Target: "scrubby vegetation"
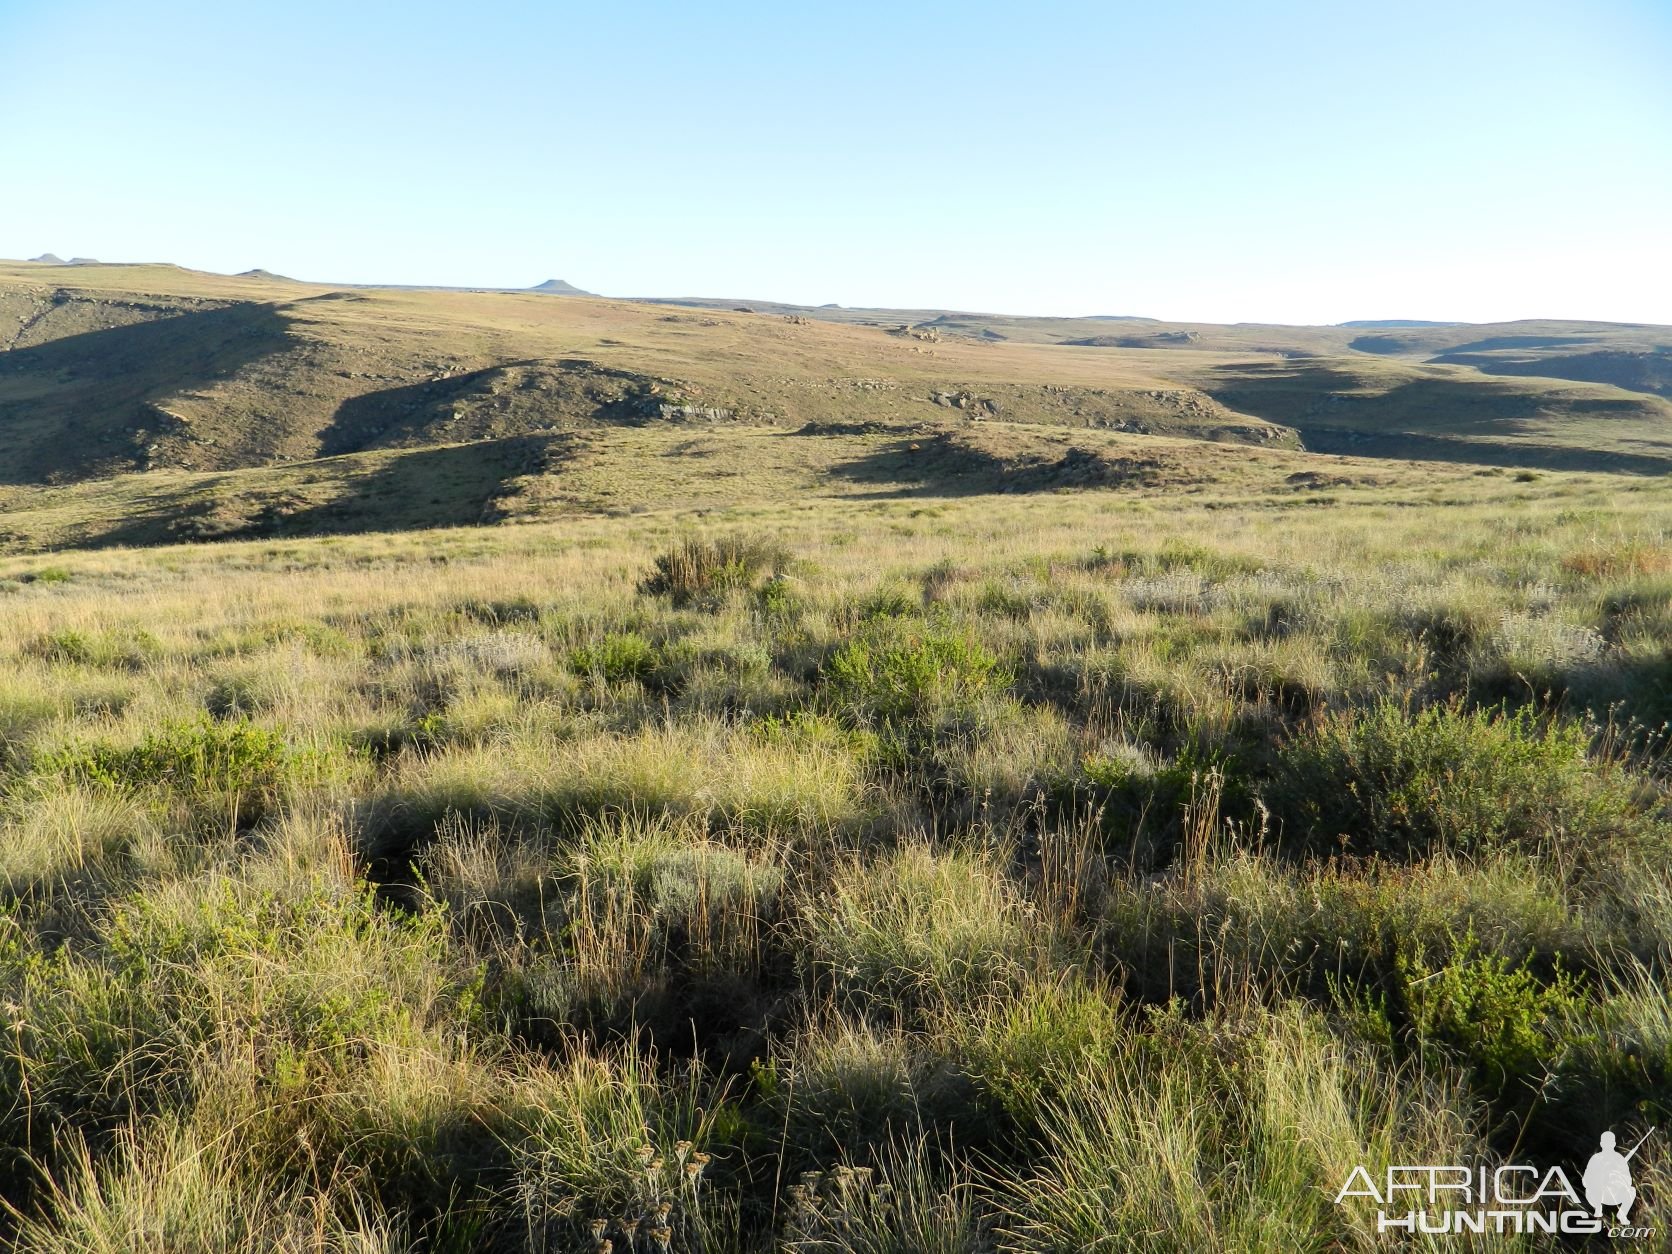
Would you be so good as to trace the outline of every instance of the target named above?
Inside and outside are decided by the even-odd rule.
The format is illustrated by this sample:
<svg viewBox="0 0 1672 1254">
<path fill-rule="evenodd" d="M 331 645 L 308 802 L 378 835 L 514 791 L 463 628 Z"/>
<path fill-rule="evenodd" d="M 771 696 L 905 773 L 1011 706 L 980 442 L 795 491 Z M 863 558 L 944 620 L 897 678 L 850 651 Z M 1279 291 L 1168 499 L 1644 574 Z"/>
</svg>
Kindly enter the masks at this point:
<svg viewBox="0 0 1672 1254">
<path fill-rule="evenodd" d="M 1377 1249 L 1373 1214 L 1333 1197 L 1354 1164 L 1539 1162 L 1577 1171 L 1608 1127 L 1626 1142 L 1672 1119 L 1672 830 L 1665 736 L 1672 709 L 1672 497 L 1665 486 L 1562 476 L 1430 480 L 1418 469 L 1345 508 L 1282 507 L 1223 494 L 1129 501 L 1112 494 L 858 502 L 678 524 L 664 518 L 62 556 L 0 597 L 0 1135 L 6 1240 L 28 1249 L 946 1252 Z M 1655 1136 L 1636 1159 L 1642 1225 L 1672 1227 L 1672 1145 Z"/>
</svg>

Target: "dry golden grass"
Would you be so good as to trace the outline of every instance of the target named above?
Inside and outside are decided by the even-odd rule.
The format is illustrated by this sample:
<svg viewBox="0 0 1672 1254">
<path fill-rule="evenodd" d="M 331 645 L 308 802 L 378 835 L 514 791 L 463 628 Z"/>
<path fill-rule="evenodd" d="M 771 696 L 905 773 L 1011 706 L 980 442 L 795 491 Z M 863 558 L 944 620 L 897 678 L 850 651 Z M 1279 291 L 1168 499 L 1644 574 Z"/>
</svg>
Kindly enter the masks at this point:
<svg viewBox="0 0 1672 1254">
<path fill-rule="evenodd" d="M 1671 486 L 1660 480 L 1550 473 L 1530 482 L 1474 470 L 979 424 L 914 453 L 886 434 L 811 440 L 830 459 L 891 458 L 864 482 L 791 461 L 798 437 L 745 429 L 704 435 L 707 462 L 747 473 L 638 513 L 547 506 L 515 524 L 0 557 L 0 1079 L 12 1100 L 0 1133 L 19 1168 L 0 1186 L 25 1249 L 591 1249 L 709 1251 L 1378 1248 L 1371 1217 L 1329 1199 L 1351 1163 L 1579 1161 L 1601 1126 L 1635 1129 L 1666 1118 L 1667 796 L 1659 723 L 1672 713 Z M 741 538 L 789 558 L 668 596 L 646 589 L 657 560 L 692 538 Z M 646 428 L 595 435 L 590 483 L 676 491 L 670 433 Z M 1078 446 L 1146 465 L 1119 486 L 1006 492 Z M 1336 856 L 1335 831 L 1302 830 L 1310 800 L 1345 806 L 1357 787 L 1378 859 Z M 1422 710 L 1464 749 L 1451 772 L 1424 756 Z M 1420 1032 L 1405 1006 L 1417 970 L 1438 972 Z M 1650 1141 L 1643 1179 L 1664 1179 L 1666 1151 Z M 95 527 L 97 493 L 61 494 Z M 1516 827 L 1550 813 L 1566 831 Z"/>
</svg>

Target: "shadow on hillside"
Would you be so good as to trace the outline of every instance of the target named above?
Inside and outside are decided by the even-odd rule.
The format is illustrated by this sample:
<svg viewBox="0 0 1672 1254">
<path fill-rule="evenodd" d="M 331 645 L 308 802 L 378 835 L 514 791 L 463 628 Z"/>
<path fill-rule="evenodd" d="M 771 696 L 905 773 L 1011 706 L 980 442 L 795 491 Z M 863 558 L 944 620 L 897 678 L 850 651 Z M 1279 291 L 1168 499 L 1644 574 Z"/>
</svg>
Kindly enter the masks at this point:
<svg viewBox="0 0 1672 1254">
<path fill-rule="evenodd" d="M 1672 457 L 1616 452 L 1518 442 L 1488 443 L 1409 433 L 1373 433 L 1360 430 L 1301 425 L 1297 427 L 1307 452 L 1348 455 L 1358 457 L 1442 462 L 1508 468 L 1646 475 L 1672 474 Z"/>
<path fill-rule="evenodd" d="M 953 432 L 892 440 L 868 454 L 832 466 L 831 475 L 876 489 L 859 495 L 878 499 L 1042 492 L 1075 487 L 1115 488 L 1156 486 L 1166 468 L 1158 458 L 1126 456 L 1071 445 L 1056 456 L 1030 451 L 1006 458 L 965 441 Z"/>
<path fill-rule="evenodd" d="M 315 471 L 304 481 L 295 480 L 264 488 L 247 473 L 212 476 L 176 493 L 149 495 L 142 510 L 129 512 L 119 525 L 83 536 L 76 547 L 145 546 L 209 541 L 337 535 L 488 524 L 501 520 L 516 478 L 551 471 L 568 453 L 566 438 L 537 436 L 422 449 L 394 455 L 367 470 L 349 460 L 335 476 L 330 461 L 286 469 Z"/>
<path fill-rule="evenodd" d="M 1368 378 L 1338 364 L 1240 363 L 1219 367 L 1225 381 L 1205 385 L 1203 389 L 1227 407 L 1296 429 L 1308 451 L 1371 457 L 1456 462 L 1494 466 L 1662 475 L 1672 470 L 1672 457 L 1599 450 L 1580 445 L 1587 424 L 1653 420 L 1652 402 L 1626 396 L 1555 395 L 1501 379 L 1459 380 L 1419 376 L 1381 389 L 1372 375 Z M 1574 426 L 1575 445 L 1550 444 L 1548 433 L 1531 428 L 1534 419 L 1563 421 Z"/>
<path fill-rule="evenodd" d="M 1216 367 L 1223 380 L 1206 383 L 1203 389 L 1228 408 L 1303 430 L 1308 424 L 1331 427 L 1355 426 L 1372 431 L 1414 427 L 1435 434 L 1519 435 L 1524 423 L 1546 411 L 1552 398 L 1504 381 L 1416 377 L 1388 384 L 1384 378 L 1338 364 L 1320 363 L 1298 366 L 1293 363 L 1240 363 Z M 1588 416 L 1605 417 L 1639 412 L 1635 402 L 1627 400 L 1572 403 L 1573 398 L 1563 398 L 1569 406 Z"/>
<path fill-rule="evenodd" d="M 1446 347 L 1444 352 L 1488 351 L 1498 349 L 1534 349 L 1598 343 L 1599 336 L 1578 334 L 1529 334 L 1496 336 Z M 1348 347 L 1357 351 L 1380 355 L 1425 351 L 1425 342 L 1432 342 L 1432 333 L 1426 330 L 1406 333 L 1388 332 L 1357 337 L 1349 342 Z"/>
<path fill-rule="evenodd" d="M 1465 352 L 1460 350 L 1443 354 L 1430 359 L 1438 363 L 1468 366 L 1488 375 L 1555 378 L 1603 384 L 1672 399 L 1672 352 L 1623 351 L 1605 350 L 1538 357 L 1516 358 L 1489 352 Z"/>
<path fill-rule="evenodd" d="M 226 307 L 191 311 L 131 325 L 78 334 L 0 354 L 0 428 L 8 453 L 0 463 L 0 483 L 37 483 L 52 479 L 74 479 L 143 467 L 147 442 L 174 420 L 150 402 L 228 376 L 255 361 L 286 350 L 293 343 L 287 320 L 270 304 L 239 304 Z"/>
<path fill-rule="evenodd" d="M 320 436 L 320 456 L 331 456 L 362 451 L 376 447 L 395 447 L 420 439 L 451 416 L 455 403 L 484 394 L 503 372 L 503 367 L 495 366 L 438 379 L 365 393 L 343 401 Z"/>
<path fill-rule="evenodd" d="M 639 373 L 607 367 L 583 358 L 552 360 L 514 360 L 481 369 L 370 392 L 342 401 L 321 437 L 321 456 L 449 441 L 490 439 L 538 432 L 553 426 L 603 422 L 643 423 L 644 413 L 633 404 L 654 381 Z"/>
<path fill-rule="evenodd" d="M 956 443 L 940 435 L 924 435 L 891 440 L 858 457 L 832 465 L 831 476 L 875 489 L 861 495 L 879 498 L 970 495 L 994 492 L 1006 466 L 1003 460 L 984 451 Z M 781 437 L 787 439 L 799 438 L 793 433 Z"/>
</svg>

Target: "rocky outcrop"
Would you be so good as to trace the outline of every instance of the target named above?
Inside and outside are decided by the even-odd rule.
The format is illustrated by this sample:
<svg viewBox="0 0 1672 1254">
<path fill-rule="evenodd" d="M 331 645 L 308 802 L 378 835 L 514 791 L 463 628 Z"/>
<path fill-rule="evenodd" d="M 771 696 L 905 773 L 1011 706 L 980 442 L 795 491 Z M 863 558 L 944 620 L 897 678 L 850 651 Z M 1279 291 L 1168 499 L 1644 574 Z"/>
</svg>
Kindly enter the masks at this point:
<svg viewBox="0 0 1672 1254">
<path fill-rule="evenodd" d="M 990 397 L 980 396 L 968 391 L 945 391 L 937 390 L 930 393 L 930 401 L 934 404 L 963 411 L 973 417 L 979 418 L 998 417 L 1002 411 L 1000 405 Z"/>
<path fill-rule="evenodd" d="M 940 332 L 933 327 L 924 325 L 903 324 L 889 330 L 887 333 L 898 338 L 907 338 L 924 342 L 937 343 L 941 340 Z"/>
</svg>

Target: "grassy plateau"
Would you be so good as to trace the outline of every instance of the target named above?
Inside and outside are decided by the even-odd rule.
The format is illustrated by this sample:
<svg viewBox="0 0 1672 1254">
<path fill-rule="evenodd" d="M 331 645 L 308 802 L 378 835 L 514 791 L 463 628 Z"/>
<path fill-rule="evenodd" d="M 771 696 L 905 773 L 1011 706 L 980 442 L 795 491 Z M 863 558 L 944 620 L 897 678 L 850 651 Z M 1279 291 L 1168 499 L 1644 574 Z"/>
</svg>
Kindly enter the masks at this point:
<svg viewBox="0 0 1672 1254">
<path fill-rule="evenodd" d="M 36 1251 L 575 1251 L 581 1254 L 1062 1254 L 1128 1250 L 1568 1249 L 1562 1238 L 1378 1234 L 1372 1205 L 1335 1196 L 1354 1165 L 1542 1163 L 1577 1175 L 1605 1129 L 1636 1143 L 1637 1225 L 1672 1230 L 1672 781 L 1672 480 L 1637 463 L 1667 431 L 1649 391 L 1618 427 L 1562 406 L 1624 391 L 1387 356 L 1457 351 L 1457 341 L 1336 348 L 1309 406 L 1408 374 L 1510 397 L 1541 388 L 1540 416 L 1453 421 L 1418 404 L 1375 430 L 1446 443 L 1342 457 L 1260 399 L 1317 365 L 1202 338 L 1156 349 L 1041 342 L 913 339 L 879 327 L 677 307 L 492 294 L 271 295 L 275 281 L 189 279 L 165 297 L 237 313 L 189 386 L 153 374 L 154 352 L 210 353 L 205 340 L 147 342 L 123 365 L 81 338 L 173 325 L 202 311 L 75 330 L 0 354 L 7 464 L 0 607 L 0 1237 Z M 302 357 L 432 333 L 449 318 L 481 337 L 609 332 L 580 383 L 553 366 L 461 364 L 495 374 L 433 427 L 432 396 L 354 408 L 357 381 L 329 371 L 261 376 L 265 335 Z M 1216 353 L 1246 362 L 1238 400 L 1156 401 L 1131 420 L 1047 412 L 1048 387 L 1114 390 L 1113 371 L 1210 378 Z M 765 384 L 803 399 L 741 418 L 691 397 Z M 183 416 L 154 457 L 124 424 L 154 405 Z M 161 304 L 155 271 L 103 277 Z"/>
</svg>

